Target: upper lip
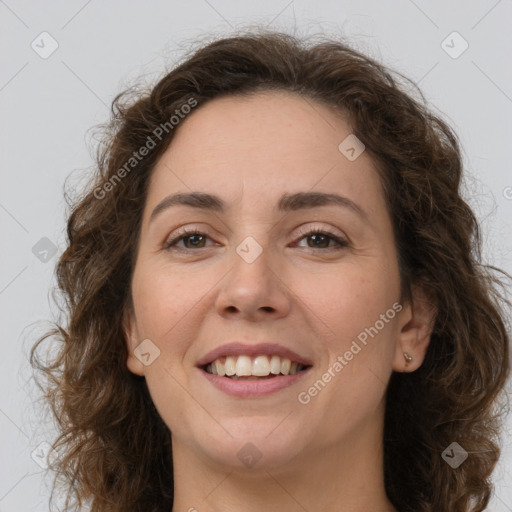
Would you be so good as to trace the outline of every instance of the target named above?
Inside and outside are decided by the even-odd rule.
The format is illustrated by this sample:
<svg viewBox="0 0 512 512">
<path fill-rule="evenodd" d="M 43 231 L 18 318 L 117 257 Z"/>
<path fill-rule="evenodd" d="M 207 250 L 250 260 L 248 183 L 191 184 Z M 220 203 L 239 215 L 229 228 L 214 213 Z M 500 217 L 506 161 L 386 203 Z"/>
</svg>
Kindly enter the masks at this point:
<svg viewBox="0 0 512 512">
<path fill-rule="evenodd" d="M 261 355 L 275 355 L 289 359 L 293 362 L 296 362 L 305 366 L 311 366 L 312 364 L 310 360 L 283 346 L 275 343 L 268 343 L 246 344 L 239 342 L 231 342 L 218 347 L 209 352 L 199 359 L 197 363 L 197 367 L 202 367 L 214 361 L 219 358 L 226 356 L 234 356 L 245 355 L 251 357 L 255 357 Z"/>
</svg>

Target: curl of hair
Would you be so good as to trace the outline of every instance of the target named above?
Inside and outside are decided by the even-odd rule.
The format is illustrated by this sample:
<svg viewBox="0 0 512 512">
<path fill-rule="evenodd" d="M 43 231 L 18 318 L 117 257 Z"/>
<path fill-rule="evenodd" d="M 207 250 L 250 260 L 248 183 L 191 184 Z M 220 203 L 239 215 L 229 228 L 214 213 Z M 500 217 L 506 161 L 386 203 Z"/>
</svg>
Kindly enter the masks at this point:
<svg viewBox="0 0 512 512">
<path fill-rule="evenodd" d="M 481 263 L 479 226 L 472 211 L 460 195 L 462 161 L 457 137 L 448 125 L 402 88 L 397 74 L 339 41 L 327 40 L 311 44 L 286 34 L 262 31 L 221 39 L 201 47 L 146 92 L 127 90 L 113 99 L 111 120 L 98 151 L 96 173 L 88 190 L 73 205 L 67 224 L 68 244 L 57 265 L 58 288 L 65 298 L 67 322 L 41 337 L 31 350 L 31 364 L 46 377 L 43 388 L 61 432 L 52 447 L 60 454 L 50 468 L 63 478 L 79 504 L 91 499 L 92 512 L 155 512 L 173 508 L 173 477 L 170 432 L 153 405 L 144 378 L 133 375 L 126 367 L 127 350 L 123 328 L 124 313 L 132 306 L 130 287 L 148 182 L 155 163 L 170 144 L 176 128 L 157 141 L 153 131 L 191 99 L 199 106 L 214 98 L 276 90 L 295 92 L 307 100 L 323 102 L 345 117 L 372 157 L 379 173 L 394 226 L 404 298 L 408 299 L 413 286 L 422 287 L 438 311 L 425 361 L 415 373 L 393 373 L 387 389 L 384 435 L 384 477 L 388 498 L 400 512 L 478 512 L 486 509 L 492 489 L 490 477 L 499 456 L 500 415 L 496 409 L 509 372 L 509 341 L 502 304 L 510 304 L 498 290 L 497 269 Z M 470 454 L 461 466 L 453 470 L 440 455 L 455 440 Z M 35 354 L 40 343 L 49 337 L 60 340 L 60 349 L 54 361 L 44 365 Z M 156 140 L 157 146 L 134 165 L 133 154 L 148 142 L 148 137 Z M 119 170 L 129 162 L 134 166 L 119 180 Z"/>
</svg>

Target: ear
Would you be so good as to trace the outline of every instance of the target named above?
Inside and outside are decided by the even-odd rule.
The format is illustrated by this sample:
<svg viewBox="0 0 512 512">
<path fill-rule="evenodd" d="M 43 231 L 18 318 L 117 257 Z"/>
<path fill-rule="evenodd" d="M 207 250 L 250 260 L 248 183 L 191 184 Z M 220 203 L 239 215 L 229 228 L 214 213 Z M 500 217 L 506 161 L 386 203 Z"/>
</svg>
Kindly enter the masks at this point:
<svg viewBox="0 0 512 512">
<path fill-rule="evenodd" d="M 437 309 L 434 303 L 421 287 L 413 287 L 411 301 L 405 305 L 398 315 L 400 333 L 396 345 L 395 353 L 393 361 L 393 370 L 399 372 L 411 372 L 417 370 L 423 363 L 427 349 L 429 345 L 437 311 Z"/>
<path fill-rule="evenodd" d="M 135 315 L 133 308 L 127 307 L 124 312 L 123 317 L 123 330 L 126 346 L 127 344 L 128 355 L 126 363 L 129 370 L 136 375 L 140 376 L 144 376 L 145 374 L 144 370 L 145 368 L 141 361 L 134 355 L 134 350 L 140 343 Z"/>
</svg>

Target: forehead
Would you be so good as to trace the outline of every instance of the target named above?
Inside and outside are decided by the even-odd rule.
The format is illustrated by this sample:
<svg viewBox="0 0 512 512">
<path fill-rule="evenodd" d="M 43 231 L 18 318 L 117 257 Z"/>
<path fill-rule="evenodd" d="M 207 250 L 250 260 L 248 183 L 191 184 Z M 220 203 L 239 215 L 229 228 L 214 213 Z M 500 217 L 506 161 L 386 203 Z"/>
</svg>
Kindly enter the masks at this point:
<svg viewBox="0 0 512 512">
<path fill-rule="evenodd" d="M 285 156 L 290 149 L 295 154 L 307 155 L 315 152 L 316 158 L 324 151 L 327 157 L 339 154 L 337 147 L 340 141 L 351 133 L 351 128 L 342 116 L 323 104 L 295 93 L 280 91 L 266 91 L 244 96 L 232 96 L 215 99 L 208 102 L 194 111 L 182 122 L 172 143 L 177 157 L 180 147 L 200 144 L 201 151 L 189 156 L 197 156 L 204 155 L 208 152 L 220 157 L 227 150 L 234 148 L 243 159 L 243 151 L 258 151 L 263 159 L 273 154 L 277 156 Z"/>
<path fill-rule="evenodd" d="M 364 152 L 352 162 L 340 151 L 339 146 L 352 132 L 352 128 L 340 113 L 314 100 L 290 92 L 272 91 L 243 96 L 231 96 L 214 99 L 195 109 L 181 122 L 169 147 L 159 160 L 153 172 L 148 195 L 148 206 L 154 205 L 170 192 L 188 192 L 192 190 L 204 190 L 223 197 L 228 202 L 240 198 L 242 189 L 245 203 L 260 203 L 264 200 L 281 197 L 282 193 L 304 191 L 337 192 L 366 201 L 369 210 L 376 207 L 382 193 L 378 177 L 372 159 Z"/>
</svg>

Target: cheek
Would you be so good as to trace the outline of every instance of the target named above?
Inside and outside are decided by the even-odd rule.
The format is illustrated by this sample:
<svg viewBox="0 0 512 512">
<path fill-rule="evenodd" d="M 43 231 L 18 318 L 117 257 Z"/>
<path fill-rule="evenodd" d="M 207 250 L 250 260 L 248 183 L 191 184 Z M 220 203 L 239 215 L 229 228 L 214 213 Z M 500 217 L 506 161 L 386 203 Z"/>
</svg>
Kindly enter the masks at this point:
<svg viewBox="0 0 512 512">
<path fill-rule="evenodd" d="M 314 287 L 314 293 L 310 289 L 308 306 L 321 321 L 322 333 L 317 341 L 324 350 L 325 356 L 319 369 L 301 390 L 306 396 L 302 395 L 302 399 L 311 399 L 310 406 L 316 415 L 324 418 L 327 425 L 339 425 L 337 431 L 325 426 L 325 439 L 338 436 L 340 431 L 358 428 L 373 417 L 377 408 L 382 402 L 392 370 L 392 364 L 397 336 L 397 312 L 395 308 L 399 306 L 399 287 L 392 274 L 364 272 L 356 272 L 355 268 L 350 272 L 343 272 L 321 281 L 322 286 Z"/>
<path fill-rule="evenodd" d="M 389 335 L 391 319 L 395 316 L 393 310 L 386 318 L 386 326 L 382 329 L 381 315 L 386 313 L 399 299 L 399 281 L 397 269 L 389 268 L 381 268 L 369 260 L 366 265 L 348 263 L 320 274 L 302 276 L 296 275 L 294 292 L 313 314 L 312 318 L 316 317 L 319 333 L 332 351 L 344 351 L 348 349 L 352 340 L 377 322 L 382 334 Z"/>
<path fill-rule="evenodd" d="M 369 259 L 361 263 L 347 264 L 322 276 L 317 275 L 314 280 L 304 279 L 297 293 L 301 294 L 308 307 L 314 314 L 309 317 L 319 326 L 317 342 L 325 354 L 318 372 L 303 389 L 316 403 L 312 406 L 318 411 L 324 411 L 331 421 L 340 425 L 360 422 L 371 415 L 382 399 L 392 370 L 392 363 L 397 335 L 396 309 L 399 305 L 400 291 L 398 269 L 391 265 L 387 267 Z M 346 418 L 347 411 L 351 411 L 352 419 Z"/>
<path fill-rule="evenodd" d="M 132 289 L 140 336 L 151 340 L 159 350 L 159 354 L 153 363 L 145 368 L 145 377 L 152 400 L 160 416 L 170 429 L 184 434 L 190 425 L 181 412 L 195 408 L 195 403 L 185 390 L 189 387 L 188 380 L 189 376 L 184 368 L 184 359 L 190 340 L 194 337 L 197 324 L 192 318 L 200 300 L 204 293 L 204 279 L 196 278 L 192 275 L 172 272 L 167 268 L 155 265 L 150 266 L 149 261 L 145 266 L 141 264 L 137 267 L 133 277 Z M 201 279 L 203 286 L 198 283 Z"/>
<path fill-rule="evenodd" d="M 149 337 L 153 336 L 157 339 L 167 339 L 167 333 L 184 318 L 187 314 L 191 312 L 203 295 L 206 288 L 204 282 L 199 276 L 195 280 L 193 274 L 178 274 L 165 268 L 143 266 L 141 265 L 135 272 L 132 286 L 134 302 L 137 313 L 137 321 L 143 326 L 145 335 Z"/>
<path fill-rule="evenodd" d="M 184 371 L 184 360 L 189 344 L 189 340 L 194 338 L 197 322 L 190 320 L 193 316 L 201 297 L 201 288 L 194 285 L 193 279 L 174 276 L 163 269 L 152 268 L 147 271 L 141 266 L 135 273 L 133 278 L 132 289 L 139 340 L 148 339 L 155 345 L 154 352 L 158 355 L 154 362 L 145 368 L 145 374 L 149 389 L 158 408 L 158 404 L 165 399 L 165 395 L 179 397 L 182 392 L 178 382 L 184 383 L 188 377 Z"/>
</svg>

